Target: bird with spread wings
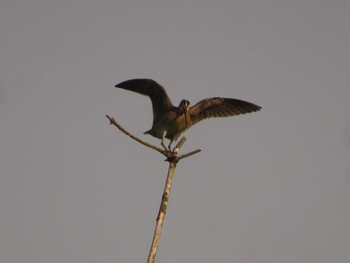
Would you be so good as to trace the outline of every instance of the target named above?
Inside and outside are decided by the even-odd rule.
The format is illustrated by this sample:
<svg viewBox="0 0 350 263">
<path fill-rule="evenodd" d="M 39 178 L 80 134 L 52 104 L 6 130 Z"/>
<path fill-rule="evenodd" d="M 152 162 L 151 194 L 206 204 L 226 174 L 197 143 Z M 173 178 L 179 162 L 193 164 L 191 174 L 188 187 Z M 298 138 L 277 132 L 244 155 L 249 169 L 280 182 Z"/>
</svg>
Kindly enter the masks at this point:
<svg viewBox="0 0 350 263">
<path fill-rule="evenodd" d="M 200 121 L 208 118 L 219 117 L 225 117 L 239 115 L 259 111 L 261 107 L 252 103 L 238 99 L 218 97 L 203 99 L 193 106 L 191 108 L 189 101 L 184 99 L 180 103 L 178 107 L 173 105 L 164 88 L 154 80 L 148 79 L 131 79 L 115 85 L 115 87 L 131 91 L 145 95 L 151 99 L 153 112 L 153 124 L 151 129 L 145 132 L 145 134 L 149 134 L 157 138 L 161 139 L 161 144 L 167 151 L 167 149 L 171 150 L 171 145 L 184 131 Z M 168 148 L 164 145 L 164 137 L 170 140 Z"/>
</svg>

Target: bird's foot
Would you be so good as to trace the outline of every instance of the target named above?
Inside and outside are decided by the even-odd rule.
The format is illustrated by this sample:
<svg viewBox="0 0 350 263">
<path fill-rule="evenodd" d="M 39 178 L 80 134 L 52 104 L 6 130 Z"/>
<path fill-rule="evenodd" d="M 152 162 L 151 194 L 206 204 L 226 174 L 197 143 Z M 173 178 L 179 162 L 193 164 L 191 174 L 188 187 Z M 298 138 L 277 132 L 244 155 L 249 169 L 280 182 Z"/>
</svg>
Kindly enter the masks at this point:
<svg viewBox="0 0 350 263">
<path fill-rule="evenodd" d="M 170 151 L 171 153 L 171 150 L 165 146 L 164 142 L 162 141 L 164 140 L 161 140 L 161 144 L 165 151 Z"/>
<path fill-rule="evenodd" d="M 174 148 L 172 151 L 171 146 L 171 145 L 173 141 L 171 141 L 168 146 L 168 150 L 171 152 L 175 151 L 174 150 Z"/>
</svg>

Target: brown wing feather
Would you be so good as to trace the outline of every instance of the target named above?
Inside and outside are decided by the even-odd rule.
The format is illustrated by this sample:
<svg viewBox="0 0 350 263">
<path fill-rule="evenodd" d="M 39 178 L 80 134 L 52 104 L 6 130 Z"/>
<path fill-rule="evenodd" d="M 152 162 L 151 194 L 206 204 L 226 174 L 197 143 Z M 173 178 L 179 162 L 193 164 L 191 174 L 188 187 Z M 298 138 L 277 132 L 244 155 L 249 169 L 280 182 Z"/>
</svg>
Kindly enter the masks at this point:
<svg viewBox="0 0 350 263">
<path fill-rule="evenodd" d="M 211 98 L 205 99 L 197 103 L 197 104 L 190 108 L 191 126 L 204 119 L 216 117 L 225 117 L 243 114 L 258 111 L 262 108 L 261 107 L 252 103 L 245 101 L 236 99 L 228 98 L 214 97 L 216 98 Z"/>
<path fill-rule="evenodd" d="M 173 107 L 173 105 L 164 88 L 159 84 L 155 81 L 150 79 L 133 79 L 118 83 L 115 87 L 139 93 L 140 94 L 145 95 L 150 97 L 152 103 L 153 113 L 153 118 L 154 116 L 153 122 L 157 121 L 162 114 L 164 112 Z"/>
</svg>

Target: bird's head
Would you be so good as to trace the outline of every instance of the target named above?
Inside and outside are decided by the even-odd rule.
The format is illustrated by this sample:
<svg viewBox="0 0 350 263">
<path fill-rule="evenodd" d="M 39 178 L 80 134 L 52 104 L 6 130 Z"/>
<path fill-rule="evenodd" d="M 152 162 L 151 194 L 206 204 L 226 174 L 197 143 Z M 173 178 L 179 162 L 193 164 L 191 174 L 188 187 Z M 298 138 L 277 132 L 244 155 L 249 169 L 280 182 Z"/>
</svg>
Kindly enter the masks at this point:
<svg viewBox="0 0 350 263">
<path fill-rule="evenodd" d="M 179 105 L 179 108 L 182 113 L 184 113 L 188 111 L 190 107 L 190 102 L 187 100 L 183 99 L 183 101 L 182 99 Z"/>
</svg>

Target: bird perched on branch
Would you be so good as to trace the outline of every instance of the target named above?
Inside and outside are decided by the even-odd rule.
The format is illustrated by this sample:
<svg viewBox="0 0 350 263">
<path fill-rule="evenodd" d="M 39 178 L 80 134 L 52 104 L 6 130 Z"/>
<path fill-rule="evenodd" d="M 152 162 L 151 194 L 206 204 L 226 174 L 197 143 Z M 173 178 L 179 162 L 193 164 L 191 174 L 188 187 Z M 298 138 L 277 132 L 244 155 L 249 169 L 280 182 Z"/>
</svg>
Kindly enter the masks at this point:
<svg viewBox="0 0 350 263">
<path fill-rule="evenodd" d="M 252 103 L 238 99 L 217 97 L 203 99 L 190 108 L 190 103 L 187 99 L 182 99 L 178 107 L 174 106 L 168 96 L 164 88 L 154 80 L 148 79 L 131 79 L 117 84 L 115 87 L 139 93 L 147 96 L 151 99 L 153 111 L 153 123 L 152 128 L 143 134 L 149 134 L 157 138 L 161 139 L 161 145 L 167 150 L 164 144 L 164 138 L 171 140 L 167 148 L 171 151 L 171 145 L 184 131 L 200 121 L 204 119 L 216 117 L 225 117 L 249 113 L 252 112 L 259 111 L 261 107 Z"/>
</svg>

